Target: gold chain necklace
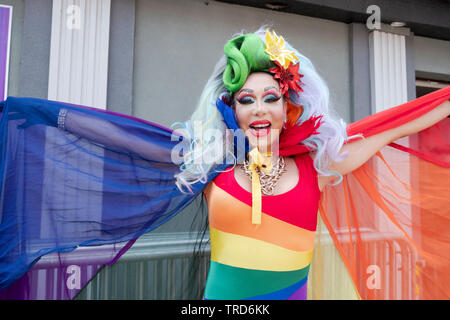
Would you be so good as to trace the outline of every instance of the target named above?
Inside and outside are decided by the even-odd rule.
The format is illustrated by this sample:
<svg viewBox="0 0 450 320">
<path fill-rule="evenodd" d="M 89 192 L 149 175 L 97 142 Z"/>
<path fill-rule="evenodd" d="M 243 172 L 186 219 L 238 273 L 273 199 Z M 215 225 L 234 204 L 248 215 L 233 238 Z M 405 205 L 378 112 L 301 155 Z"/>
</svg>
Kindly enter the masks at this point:
<svg viewBox="0 0 450 320">
<path fill-rule="evenodd" d="M 283 173 L 286 172 L 285 161 L 284 157 L 279 156 L 278 159 L 277 164 L 270 173 L 266 173 L 256 168 L 256 170 L 260 178 L 261 186 L 261 190 L 262 194 L 267 195 L 273 195 L 274 190 L 278 181 Z M 249 167 L 249 161 L 245 160 L 243 164 L 244 170 L 247 175 L 252 179 L 252 173 Z"/>
</svg>

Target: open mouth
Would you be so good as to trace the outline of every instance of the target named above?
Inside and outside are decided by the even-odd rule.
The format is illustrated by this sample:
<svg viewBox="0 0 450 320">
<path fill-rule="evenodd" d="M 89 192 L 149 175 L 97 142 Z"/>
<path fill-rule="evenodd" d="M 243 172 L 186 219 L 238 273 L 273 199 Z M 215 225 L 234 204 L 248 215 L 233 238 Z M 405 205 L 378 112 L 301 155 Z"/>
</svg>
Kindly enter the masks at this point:
<svg viewBox="0 0 450 320">
<path fill-rule="evenodd" d="M 250 133 L 256 137 L 260 137 L 268 135 L 270 131 L 271 125 L 270 121 L 264 120 L 258 120 L 260 121 L 255 121 L 253 122 L 249 125 L 250 129 Z"/>
</svg>

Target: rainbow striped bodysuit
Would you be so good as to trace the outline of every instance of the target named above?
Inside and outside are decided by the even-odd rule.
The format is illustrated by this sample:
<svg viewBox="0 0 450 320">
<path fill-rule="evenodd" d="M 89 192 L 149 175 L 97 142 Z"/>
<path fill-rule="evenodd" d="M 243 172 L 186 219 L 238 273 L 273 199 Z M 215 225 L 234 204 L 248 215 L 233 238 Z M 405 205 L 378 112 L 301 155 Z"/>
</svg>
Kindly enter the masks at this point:
<svg viewBox="0 0 450 320">
<path fill-rule="evenodd" d="M 294 157 L 299 171 L 299 180 L 296 186 L 288 192 L 273 196 L 262 196 L 262 216 L 260 225 L 251 224 L 251 193 L 242 188 L 235 179 L 233 170 L 219 174 L 204 191 L 208 205 L 211 247 L 211 262 L 204 295 L 204 299 L 227 299 L 231 300 L 246 299 L 269 299 L 273 300 L 284 299 L 296 300 L 306 299 L 308 273 L 312 257 L 320 193 L 317 181 L 317 175 L 311 158 L 307 153 Z"/>
</svg>

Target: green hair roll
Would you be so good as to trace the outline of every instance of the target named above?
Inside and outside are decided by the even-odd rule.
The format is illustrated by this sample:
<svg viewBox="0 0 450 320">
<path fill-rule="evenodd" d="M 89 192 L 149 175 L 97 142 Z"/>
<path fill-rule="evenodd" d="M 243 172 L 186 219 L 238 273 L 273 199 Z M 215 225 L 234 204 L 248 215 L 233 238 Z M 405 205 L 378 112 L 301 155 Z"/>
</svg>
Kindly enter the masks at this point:
<svg viewBox="0 0 450 320">
<path fill-rule="evenodd" d="M 246 34 L 230 40 L 224 45 L 224 52 L 227 57 L 227 65 L 223 74 L 223 81 L 225 86 L 231 93 L 235 93 L 242 87 L 250 73 L 258 71 L 263 71 L 268 72 L 268 69 L 274 67 L 274 63 L 270 59 L 269 55 L 265 51 L 265 45 L 258 35 L 254 34 Z"/>
</svg>

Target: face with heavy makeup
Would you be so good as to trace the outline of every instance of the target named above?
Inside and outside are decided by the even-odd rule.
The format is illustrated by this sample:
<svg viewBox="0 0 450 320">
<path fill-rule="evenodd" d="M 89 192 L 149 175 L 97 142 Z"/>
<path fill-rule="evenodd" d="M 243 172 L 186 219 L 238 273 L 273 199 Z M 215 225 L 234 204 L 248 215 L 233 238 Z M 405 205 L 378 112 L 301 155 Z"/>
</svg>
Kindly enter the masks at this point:
<svg viewBox="0 0 450 320">
<path fill-rule="evenodd" d="M 278 146 L 279 136 L 283 127 L 286 114 L 286 103 L 284 98 L 281 94 L 278 81 L 275 80 L 271 74 L 263 72 L 255 72 L 250 74 L 241 89 L 234 94 L 234 104 L 237 121 L 239 126 L 244 132 L 249 141 L 251 148 L 258 147 L 260 152 L 266 152 L 270 151 L 275 152 Z"/>
</svg>

